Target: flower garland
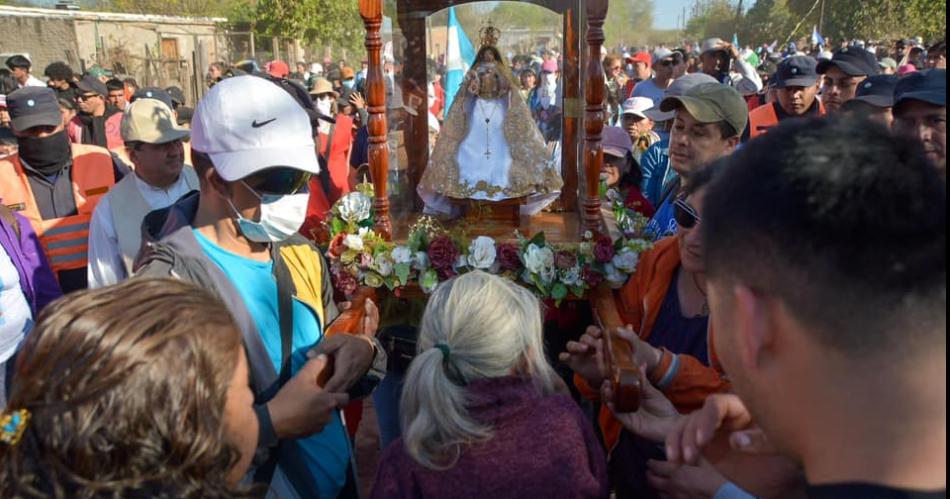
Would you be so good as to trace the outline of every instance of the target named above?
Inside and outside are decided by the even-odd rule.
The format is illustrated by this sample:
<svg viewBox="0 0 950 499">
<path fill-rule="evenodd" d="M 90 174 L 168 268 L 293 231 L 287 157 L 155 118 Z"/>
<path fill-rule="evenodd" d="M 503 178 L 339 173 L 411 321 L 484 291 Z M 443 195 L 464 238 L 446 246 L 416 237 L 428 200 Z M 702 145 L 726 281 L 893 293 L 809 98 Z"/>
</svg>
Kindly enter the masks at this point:
<svg viewBox="0 0 950 499">
<path fill-rule="evenodd" d="M 485 235 L 469 240 L 462 231 L 449 232 L 431 217 L 423 217 L 411 227 L 407 244 L 397 245 L 385 240 L 373 230 L 372 185 L 362 184 L 357 190 L 344 197 L 335 204 L 326 223 L 331 237 L 327 252 L 333 283 L 336 289 L 346 295 L 353 295 L 361 285 L 394 290 L 416 283 L 427 294 L 432 292 L 439 283 L 462 273 L 479 270 L 506 277 L 527 287 L 542 299 L 552 299 L 557 306 L 568 297 L 583 298 L 589 290 L 605 281 L 615 288 L 622 287 L 636 269 L 640 254 L 653 246 L 649 241 L 639 236 L 648 221 L 643 216 L 626 209 L 620 200 L 619 205 L 607 193 L 625 237 L 615 242 L 606 236 L 595 237 L 591 232 L 585 233 L 579 243 L 554 244 L 547 242 L 543 231 L 529 238 L 515 230 L 513 242 L 499 242 Z"/>
</svg>

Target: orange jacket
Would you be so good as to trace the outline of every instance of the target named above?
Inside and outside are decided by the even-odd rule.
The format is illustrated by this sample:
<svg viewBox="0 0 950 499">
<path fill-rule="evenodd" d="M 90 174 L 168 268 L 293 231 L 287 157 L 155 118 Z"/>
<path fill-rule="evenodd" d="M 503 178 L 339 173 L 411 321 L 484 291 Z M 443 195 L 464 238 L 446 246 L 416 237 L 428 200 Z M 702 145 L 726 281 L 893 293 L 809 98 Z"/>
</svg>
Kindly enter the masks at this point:
<svg viewBox="0 0 950 499">
<path fill-rule="evenodd" d="M 769 103 L 758 107 L 751 111 L 749 117 L 749 135 L 750 139 L 766 133 L 768 129 L 778 125 L 780 120 L 775 108 L 776 103 Z M 824 116 L 826 112 L 824 107 L 820 100 L 815 100 L 818 104 L 818 116 Z"/>
<path fill-rule="evenodd" d="M 0 162 L 0 196 L 9 207 L 28 219 L 40 240 L 47 258 L 55 274 L 65 270 L 83 269 L 87 264 L 88 230 L 93 212 L 99 201 L 115 184 L 112 156 L 107 149 L 90 145 L 72 144 L 73 163 L 71 175 L 77 214 L 65 217 L 44 220 L 41 216 L 28 180 L 17 155 L 11 156 Z"/>
<path fill-rule="evenodd" d="M 331 205 L 352 190 L 354 186 L 350 173 L 351 168 L 349 162 L 353 139 L 353 118 L 338 113 L 332 135 L 332 144 L 329 136 L 324 134 L 320 135 L 322 147 L 321 154 L 326 159 L 331 182 L 328 202 Z"/>
<path fill-rule="evenodd" d="M 660 241 L 650 250 L 642 254 L 636 272 L 617 294 L 618 311 L 625 323 L 632 325 L 645 342 L 649 338 L 680 262 L 679 244 L 675 237 L 669 237 Z M 711 328 L 708 333 L 709 357 L 712 367 L 705 366 L 697 359 L 688 355 L 664 355 L 663 360 L 650 375 L 651 380 L 671 401 L 681 413 L 688 413 L 700 408 L 709 395 L 727 391 L 731 388 L 718 366 L 718 362 L 713 347 Z M 622 426 L 605 405 L 600 410 L 599 421 L 607 450 L 612 450 L 618 442 Z M 586 398 L 593 400 L 599 399 L 599 390 L 592 389 L 582 377 L 575 375 L 575 384 Z"/>
</svg>

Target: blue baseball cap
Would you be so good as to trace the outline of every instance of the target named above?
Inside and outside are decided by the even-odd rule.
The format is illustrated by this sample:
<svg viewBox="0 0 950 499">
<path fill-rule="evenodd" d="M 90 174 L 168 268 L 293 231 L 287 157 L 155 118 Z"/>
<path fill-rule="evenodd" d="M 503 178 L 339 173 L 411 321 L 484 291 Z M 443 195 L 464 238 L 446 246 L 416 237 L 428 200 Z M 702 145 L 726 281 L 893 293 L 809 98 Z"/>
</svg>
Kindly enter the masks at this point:
<svg viewBox="0 0 950 499">
<path fill-rule="evenodd" d="M 869 51 L 857 46 L 849 46 L 841 49 L 835 52 L 831 60 L 825 59 L 818 63 L 817 68 L 818 74 L 825 74 L 832 66 L 836 67 L 849 76 L 870 76 L 880 74 L 880 67 L 876 58 Z"/>
<path fill-rule="evenodd" d="M 894 106 L 894 93 L 900 78 L 895 75 L 876 75 L 868 78 L 858 86 L 855 98 L 853 100 L 866 103 L 881 108 L 889 108 Z"/>
<path fill-rule="evenodd" d="M 897 106 L 909 100 L 921 101 L 946 108 L 947 85 L 947 75 L 945 69 L 930 69 L 909 74 L 898 81 L 894 94 L 894 106 Z"/>
<path fill-rule="evenodd" d="M 809 56 L 793 56 L 784 60 L 778 65 L 772 81 L 774 88 L 801 87 L 807 87 L 815 85 L 818 81 L 819 77 L 817 70 L 818 61 Z"/>
</svg>

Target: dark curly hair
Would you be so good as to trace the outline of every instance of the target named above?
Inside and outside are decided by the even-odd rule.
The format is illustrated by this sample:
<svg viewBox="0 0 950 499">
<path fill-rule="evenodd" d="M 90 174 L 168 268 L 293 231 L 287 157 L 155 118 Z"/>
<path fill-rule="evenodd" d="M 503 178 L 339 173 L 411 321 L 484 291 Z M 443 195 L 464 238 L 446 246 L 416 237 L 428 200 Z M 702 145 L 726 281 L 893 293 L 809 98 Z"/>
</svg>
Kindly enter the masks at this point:
<svg viewBox="0 0 950 499">
<path fill-rule="evenodd" d="M 228 487 L 226 477 L 240 457 L 226 434 L 224 419 L 226 396 L 241 354 L 241 337 L 225 306 L 205 291 L 181 282 L 165 279 L 133 279 L 117 286 L 75 293 L 47 307 L 25 343 L 17 364 L 8 410 L 27 409 L 32 415 L 18 444 L 14 446 L 0 445 L 0 496 L 12 498 L 111 498 L 119 497 L 190 498 L 253 497 L 249 491 Z"/>
</svg>

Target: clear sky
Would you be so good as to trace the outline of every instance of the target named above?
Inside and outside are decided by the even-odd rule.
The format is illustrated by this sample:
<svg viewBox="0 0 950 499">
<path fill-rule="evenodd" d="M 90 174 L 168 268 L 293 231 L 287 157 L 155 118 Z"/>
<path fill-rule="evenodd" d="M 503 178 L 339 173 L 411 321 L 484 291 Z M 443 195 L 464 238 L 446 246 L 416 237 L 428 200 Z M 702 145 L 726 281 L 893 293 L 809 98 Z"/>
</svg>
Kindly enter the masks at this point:
<svg viewBox="0 0 950 499">
<path fill-rule="evenodd" d="M 677 24 L 683 13 L 684 6 L 686 9 L 687 15 L 695 0 L 654 0 L 654 27 L 657 29 L 675 29 L 679 27 Z"/>
</svg>

